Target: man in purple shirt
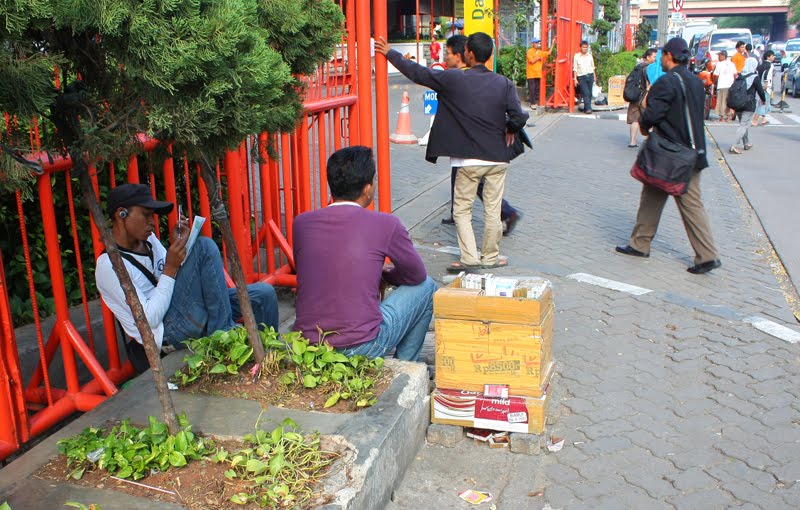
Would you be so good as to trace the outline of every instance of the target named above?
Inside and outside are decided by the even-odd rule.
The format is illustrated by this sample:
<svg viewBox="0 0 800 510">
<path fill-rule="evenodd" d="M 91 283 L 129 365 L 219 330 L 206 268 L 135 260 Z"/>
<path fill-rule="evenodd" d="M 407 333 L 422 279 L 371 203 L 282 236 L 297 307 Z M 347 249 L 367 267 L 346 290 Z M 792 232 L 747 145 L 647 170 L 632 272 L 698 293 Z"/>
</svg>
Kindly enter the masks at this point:
<svg viewBox="0 0 800 510">
<path fill-rule="evenodd" d="M 438 286 L 427 275 L 422 259 L 414 248 L 407 231 L 396 216 L 367 209 L 374 199 L 376 168 L 371 149 L 362 146 L 340 149 L 330 156 L 327 165 L 327 179 L 334 202 L 328 207 L 299 215 L 294 222 L 294 253 L 298 279 L 295 328 L 315 343 L 324 340 L 347 355 L 361 354 L 372 358 L 384 356 L 395 348 L 395 358 L 417 361 L 432 315 L 432 297 Z M 381 303 L 381 288 L 384 283 L 398 287 Z M 391 260 L 392 266 L 383 265 L 387 257 Z"/>
</svg>

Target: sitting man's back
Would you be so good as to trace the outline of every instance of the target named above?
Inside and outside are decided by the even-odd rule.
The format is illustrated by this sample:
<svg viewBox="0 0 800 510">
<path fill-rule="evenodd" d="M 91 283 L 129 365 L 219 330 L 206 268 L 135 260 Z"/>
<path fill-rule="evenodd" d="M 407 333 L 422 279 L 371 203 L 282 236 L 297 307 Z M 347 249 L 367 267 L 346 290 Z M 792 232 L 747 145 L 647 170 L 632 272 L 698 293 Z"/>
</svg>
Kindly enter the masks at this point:
<svg viewBox="0 0 800 510">
<path fill-rule="evenodd" d="M 368 147 L 349 147 L 336 152 L 329 158 L 327 170 L 329 184 L 334 203 L 326 208 L 298 215 L 294 224 L 294 254 L 298 273 L 297 316 L 295 327 L 313 342 L 322 341 L 321 333 L 326 333 L 324 340 L 348 355 L 361 354 L 371 357 L 384 356 L 396 347 L 395 357 L 415 361 L 418 357 L 432 316 L 432 297 L 437 285 L 427 276 L 423 262 L 414 248 L 407 231 L 395 216 L 366 209 L 374 197 L 375 162 Z M 398 287 L 381 304 L 380 293 L 382 281 Z M 386 257 L 392 260 L 393 267 L 383 267 Z"/>
</svg>

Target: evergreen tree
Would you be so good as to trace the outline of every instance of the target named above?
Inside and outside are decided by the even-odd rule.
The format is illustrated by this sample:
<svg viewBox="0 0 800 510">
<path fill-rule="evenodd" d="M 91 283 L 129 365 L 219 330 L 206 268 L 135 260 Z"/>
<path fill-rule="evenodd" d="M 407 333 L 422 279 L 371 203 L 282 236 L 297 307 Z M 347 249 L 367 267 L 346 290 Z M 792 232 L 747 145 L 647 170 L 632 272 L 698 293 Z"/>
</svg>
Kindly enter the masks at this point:
<svg viewBox="0 0 800 510">
<path fill-rule="evenodd" d="M 246 135 L 263 131 L 292 131 L 302 110 L 302 86 L 295 74 L 308 72 L 330 57 L 340 38 L 343 14 L 332 0 L 7 0 L 0 2 L 0 111 L 10 112 L 23 119 L 35 116 L 51 121 L 42 126 L 46 151 L 69 154 L 81 183 L 84 201 L 101 233 L 101 237 L 133 311 L 148 354 L 167 423 L 174 432 L 177 424 L 152 333 L 96 198 L 87 170 L 92 161 L 122 158 L 141 149 L 138 134 L 143 133 L 173 145 L 174 150 L 200 162 L 212 202 L 214 219 L 220 220 L 240 298 L 244 283 L 229 225 L 212 170 L 214 163 L 227 149 L 236 147 Z M 23 149 L 6 140 L 2 147 L 0 181 L 14 188 L 25 184 L 29 166 L 10 164 L 21 161 Z M 264 352 L 250 312 L 248 328 L 254 350 Z M 58 73 L 61 87 L 54 87 L 54 68 Z M 243 312 L 250 308 L 244 293 Z"/>
<path fill-rule="evenodd" d="M 592 27 L 598 35 L 597 43 L 601 46 L 604 46 L 608 44 L 608 32 L 614 29 L 615 24 L 621 19 L 621 15 L 619 5 L 619 0 L 598 0 L 599 5 L 603 8 L 603 15 L 602 19 L 593 20 Z"/>
</svg>

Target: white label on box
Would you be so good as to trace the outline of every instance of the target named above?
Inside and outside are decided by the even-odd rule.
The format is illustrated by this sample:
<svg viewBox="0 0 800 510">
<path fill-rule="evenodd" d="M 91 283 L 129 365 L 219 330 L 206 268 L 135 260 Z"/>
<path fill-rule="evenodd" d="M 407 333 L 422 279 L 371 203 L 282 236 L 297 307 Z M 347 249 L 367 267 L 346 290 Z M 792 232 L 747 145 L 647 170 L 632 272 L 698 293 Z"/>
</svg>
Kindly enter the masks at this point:
<svg viewBox="0 0 800 510">
<path fill-rule="evenodd" d="M 508 423 L 523 423 L 527 422 L 527 413 L 523 412 L 510 412 L 507 417 Z"/>
</svg>

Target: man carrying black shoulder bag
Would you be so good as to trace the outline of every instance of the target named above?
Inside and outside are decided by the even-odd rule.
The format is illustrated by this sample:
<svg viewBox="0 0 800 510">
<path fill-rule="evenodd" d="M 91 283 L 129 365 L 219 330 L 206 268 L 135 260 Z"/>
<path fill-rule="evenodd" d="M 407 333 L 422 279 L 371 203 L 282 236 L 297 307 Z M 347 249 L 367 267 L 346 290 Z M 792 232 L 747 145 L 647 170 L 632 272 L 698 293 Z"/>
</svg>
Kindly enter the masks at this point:
<svg viewBox="0 0 800 510">
<path fill-rule="evenodd" d="M 673 194 L 691 244 L 695 252 L 694 265 L 687 269 L 690 273 L 699 274 L 706 273 L 721 266 L 718 252 L 715 246 L 707 214 L 701 201 L 700 184 L 700 171 L 708 166 L 703 123 L 705 88 L 701 80 L 687 69 L 690 54 L 687 43 L 682 38 L 672 38 L 662 49 L 661 65 L 666 74 L 657 80 L 650 89 L 646 108 L 641 115 L 640 126 L 642 134 L 647 136 L 653 133 L 651 147 L 644 146 L 635 166 L 651 166 L 643 169 L 643 173 L 650 175 L 662 172 L 662 177 L 676 171 L 680 171 L 681 161 L 690 165 L 686 186 L 678 192 L 664 190 L 661 183 L 634 175 L 644 183 L 638 212 L 628 245 L 615 247 L 617 252 L 632 256 L 649 257 L 651 243 L 656 233 L 662 212 L 669 195 Z M 665 151 L 674 151 L 674 158 L 663 157 Z"/>
</svg>

